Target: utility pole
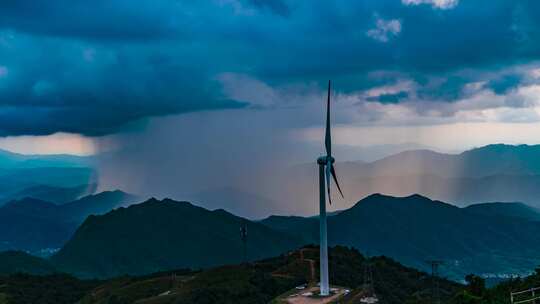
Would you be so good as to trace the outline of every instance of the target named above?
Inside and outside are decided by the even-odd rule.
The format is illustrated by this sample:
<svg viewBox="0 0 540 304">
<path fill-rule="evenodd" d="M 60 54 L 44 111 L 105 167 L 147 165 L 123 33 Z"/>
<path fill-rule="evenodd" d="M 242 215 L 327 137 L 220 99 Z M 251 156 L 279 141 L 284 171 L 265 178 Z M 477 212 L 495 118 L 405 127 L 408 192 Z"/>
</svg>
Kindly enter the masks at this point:
<svg viewBox="0 0 540 304">
<path fill-rule="evenodd" d="M 431 265 L 432 272 L 431 277 L 432 275 L 432 288 L 431 299 L 431 303 L 436 304 L 440 304 L 440 293 L 438 275 L 439 277 L 438 271 L 438 267 L 443 264 L 443 261 L 437 260 L 431 260 L 426 262 L 430 265 Z"/>
</svg>

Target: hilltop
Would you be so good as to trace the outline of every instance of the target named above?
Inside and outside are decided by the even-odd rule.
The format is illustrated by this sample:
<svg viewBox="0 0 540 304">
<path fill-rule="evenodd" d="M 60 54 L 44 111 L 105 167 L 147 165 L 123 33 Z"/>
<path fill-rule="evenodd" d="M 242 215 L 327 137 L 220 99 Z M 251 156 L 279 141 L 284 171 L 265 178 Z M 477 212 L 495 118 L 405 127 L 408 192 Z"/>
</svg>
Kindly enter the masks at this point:
<svg viewBox="0 0 540 304">
<path fill-rule="evenodd" d="M 52 257 L 52 261 L 65 271 L 85 277 L 110 277 L 125 274 L 145 274 L 174 268 L 199 268 L 240 262 L 243 258 L 243 247 L 239 234 L 239 225 L 245 221 L 248 226 L 249 241 L 247 247 L 248 259 L 253 260 L 273 256 L 287 250 L 296 248 L 302 245 L 301 241 L 290 235 L 273 230 L 262 224 L 248 221 L 222 210 L 211 211 L 185 202 L 179 202 L 168 199 L 161 200 L 151 199 L 145 202 L 124 208 L 119 208 L 101 216 L 89 216 L 76 231 L 74 235 L 57 254 Z"/>
</svg>

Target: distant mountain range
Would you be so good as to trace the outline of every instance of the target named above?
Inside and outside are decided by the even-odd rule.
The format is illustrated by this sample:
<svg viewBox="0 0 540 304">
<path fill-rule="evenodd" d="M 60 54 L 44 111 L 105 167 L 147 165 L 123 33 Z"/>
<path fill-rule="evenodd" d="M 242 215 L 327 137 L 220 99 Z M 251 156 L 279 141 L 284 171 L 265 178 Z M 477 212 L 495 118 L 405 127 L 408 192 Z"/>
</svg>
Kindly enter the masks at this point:
<svg viewBox="0 0 540 304">
<path fill-rule="evenodd" d="M 0 150 L 0 206 L 12 200 L 28 197 L 34 198 L 60 204 L 72 201 L 86 195 L 94 193 L 96 189 L 97 174 L 93 167 L 95 162 L 94 157 L 86 156 L 62 155 L 26 155 L 9 152 L 4 150 Z"/>
<path fill-rule="evenodd" d="M 433 198 L 460 205 L 490 201 L 516 201 L 523 202 L 536 206 L 540 206 L 538 198 L 540 194 L 540 145 L 529 146 L 525 145 L 513 146 L 500 144 L 487 146 L 456 154 L 444 154 L 426 150 L 409 151 L 396 154 L 371 163 L 349 166 L 349 163 L 339 164 L 338 167 L 347 193 L 353 197 L 361 197 L 374 193 L 383 193 L 391 195 L 402 196 L 418 193 Z"/>
<path fill-rule="evenodd" d="M 112 210 L 120 207 L 124 207 L 137 202 L 139 198 L 135 195 L 129 194 L 119 190 L 115 190 L 113 191 L 106 191 L 91 195 L 86 196 L 72 202 L 61 205 L 59 208 L 63 217 L 81 224 L 89 215 L 99 215 L 104 214 Z"/>
<path fill-rule="evenodd" d="M 92 157 L 70 155 L 66 154 L 46 155 L 29 155 L 16 153 L 0 149 L 0 169 L 17 169 L 30 168 L 71 167 L 89 167 L 93 161 Z"/>
<path fill-rule="evenodd" d="M 60 205 L 32 198 L 26 198 L 9 202 L 0 208 L 0 250 L 13 249 L 29 251 L 38 254 L 43 251 L 58 249 L 68 240 L 82 221 L 90 214 L 103 214 L 115 208 L 135 202 L 136 197 L 120 191 L 108 191 L 94 195 L 90 195 L 66 204 Z"/>
<path fill-rule="evenodd" d="M 96 184 L 96 173 L 94 169 L 87 167 L 41 167 L 39 168 L 33 168 L 11 169 L 0 170 L 0 205 L 13 199 L 24 197 L 24 192 L 29 192 L 33 195 L 36 195 L 36 186 L 37 188 L 37 198 L 48 198 L 38 193 L 45 187 L 58 188 L 51 193 L 53 198 L 64 200 L 63 196 L 70 196 L 69 192 L 73 192 L 74 188 L 80 187 L 84 188 L 88 185 Z M 63 191 L 66 194 L 58 194 Z M 81 192 L 87 193 L 83 190 L 81 188 Z M 91 190 L 91 187 L 86 188 Z"/>
<path fill-rule="evenodd" d="M 0 200 L 0 206 L 12 200 L 19 200 L 25 198 L 30 198 L 47 201 L 59 205 L 74 201 L 84 196 L 92 194 L 97 190 L 97 184 L 85 185 L 87 184 L 70 187 L 58 187 L 46 185 L 39 185 L 31 186 L 10 194 L 2 200 Z"/>
<path fill-rule="evenodd" d="M 496 144 L 474 149 L 458 154 L 447 154 L 439 153 L 428 150 L 417 150 L 402 152 L 365 165 L 359 176 L 396 176 L 419 175 L 433 175 L 445 178 L 477 178 L 496 175 L 540 175 L 540 145 L 512 145 Z"/>
<path fill-rule="evenodd" d="M 521 204 L 484 204 L 461 208 L 417 195 L 400 198 L 374 194 L 360 201 L 351 208 L 328 218 L 328 235 L 330 244 L 351 246 L 374 255 L 383 254 L 420 269 L 426 269 L 426 261 L 432 259 L 445 260 L 443 272 L 455 279 L 462 278 L 466 273 L 491 274 L 523 274 L 540 264 L 540 223 L 537 210 Z M 305 243 L 316 243 L 318 236 L 318 220 L 314 218 L 272 216 L 260 222 L 271 228 L 303 238 Z"/>
<path fill-rule="evenodd" d="M 486 202 L 522 202 L 535 207 L 540 207 L 540 145 L 522 145 L 516 146 L 499 144 L 482 147 L 458 154 L 447 154 L 424 150 L 405 151 L 373 162 L 338 162 L 336 168 L 345 197 L 345 201 L 338 196 L 333 197 L 334 203 L 329 210 L 350 208 L 358 198 L 365 197 L 374 193 L 382 193 L 395 196 L 407 196 L 415 193 L 460 206 Z M 272 214 L 306 215 L 318 213 L 316 182 L 318 178 L 316 164 L 312 162 L 291 167 L 282 174 L 275 177 L 275 181 L 262 183 L 259 189 L 249 189 L 276 202 Z M 338 161 L 340 155 L 335 155 Z"/>
<path fill-rule="evenodd" d="M 196 268 L 242 262 L 243 256 L 243 247 L 240 237 L 239 227 L 245 220 L 222 210 L 211 211 L 185 202 L 178 202 L 167 199 L 162 201 L 152 199 L 126 208 L 120 208 L 101 216 L 89 216 L 74 235 L 59 252 L 52 257 L 53 263 L 62 269 L 84 277 L 108 277 L 126 274 L 142 274 L 177 268 Z M 302 245 L 301 240 L 287 234 L 273 230 L 262 224 L 254 222 L 247 222 L 248 236 L 247 255 L 250 260 L 273 256 Z"/>
</svg>

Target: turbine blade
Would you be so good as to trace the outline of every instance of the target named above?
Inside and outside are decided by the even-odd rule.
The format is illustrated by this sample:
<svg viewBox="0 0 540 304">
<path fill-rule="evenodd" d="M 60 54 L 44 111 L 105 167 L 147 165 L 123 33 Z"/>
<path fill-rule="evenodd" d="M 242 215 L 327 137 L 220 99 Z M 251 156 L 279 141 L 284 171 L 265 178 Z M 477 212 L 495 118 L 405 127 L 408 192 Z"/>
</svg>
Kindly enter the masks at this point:
<svg viewBox="0 0 540 304">
<path fill-rule="evenodd" d="M 326 183 L 328 195 L 329 204 L 332 204 L 331 200 L 330 189 L 330 182 L 331 168 L 331 164 L 327 164 L 326 167 Z"/>
<path fill-rule="evenodd" d="M 331 140 L 330 119 L 330 102 L 331 86 L 331 82 L 329 79 L 328 85 L 327 106 L 326 128 L 325 139 L 325 143 L 326 151 L 328 156 L 331 156 Z"/>
<path fill-rule="evenodd" d="M 340 194 L 341 194 L 342 198 L 344 198 L 344 196 L 341 189 L 337 179 L 337 177 L 334 166 L 333 167 L 333 163 L 330 167 L 331 173 L 335 183 L 338 189 Z"/>
</svg>

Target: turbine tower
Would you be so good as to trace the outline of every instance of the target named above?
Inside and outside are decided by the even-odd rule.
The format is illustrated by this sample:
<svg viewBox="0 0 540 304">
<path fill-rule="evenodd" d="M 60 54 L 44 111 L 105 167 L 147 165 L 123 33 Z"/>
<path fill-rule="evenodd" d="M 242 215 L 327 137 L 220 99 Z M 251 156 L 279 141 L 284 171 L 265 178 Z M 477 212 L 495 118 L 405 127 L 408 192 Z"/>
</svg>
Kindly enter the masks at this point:
<svg viewBox="0 0 540 304">
<path fill-rule="evenodd" d="M 317 163 L 319 168 L 320 218 L 320 296 L 326 296 L 330 294 L 328 271 L 328 257 L 327 234 L 326 201 L 326 192 L 328 195 L 328 200 L 331 205 L 330 186 L 331 175 L 342 197 L 344 197 L 339 185 L 334 167 L 335 160 L 332 156 L 331 145 L 330 110 L 331 82 L 329 81 L 328 86 L 327 105 L 325 141 L 326 155 L 318 158 Z"/>
</svg>

